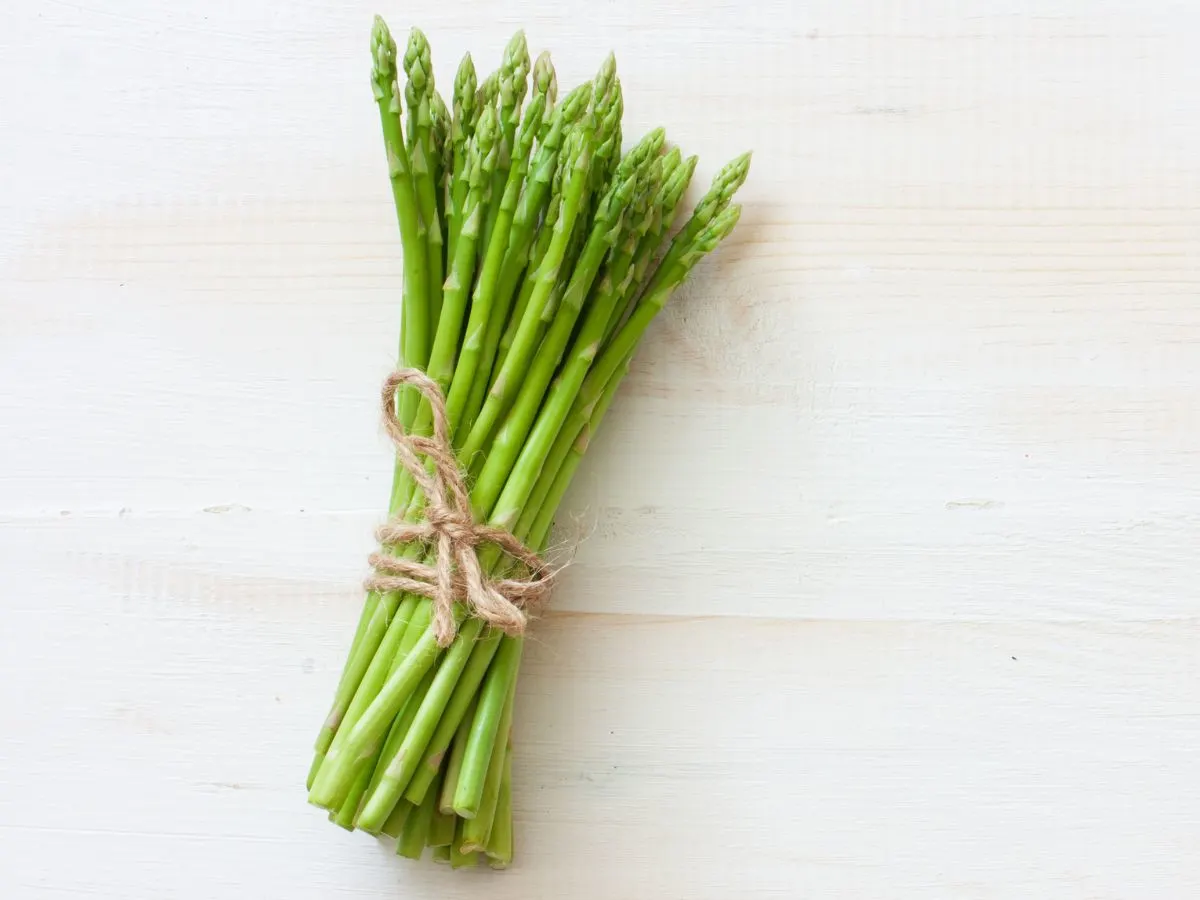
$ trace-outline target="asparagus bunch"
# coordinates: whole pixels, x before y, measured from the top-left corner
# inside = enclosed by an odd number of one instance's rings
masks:
[[[593,79],[558,99],[554,68],[547,53],[531,62],[523,33],[505,47],[499,70],[480,82],[469,54],[459,65],[450,105],[436,91],[429,43],[415,28],[402,55],[383,20],[376,18],[371,35],[372,85],[380,116],[404,262],[400,365],[425,370],[447,396],[447,413],[459,462],[473,477],[471,504],[476,520],[505,529],[534,549],[545,548],[558,507],[649,325],[690,272],[735,227],[741,208],[730,201],[748,174],[748,153],[723,167],[694,211],[674,229],[695,166],[656,128],[621,155],[623,95],[611,54]],[[431,600],[394,591],[368,594],[329,715],[319,733],[308,781],[309,798],[341,826],[396,838],[399,854],[417,859],[430,846],[433,858],[459,868],[485,862],[502,869],[513,860],[511,721],[524,638],[505,635],[456,607],[454,640],[444,649],[436,641]],[[397,465],[388,514],[420,522],[425,500],[409,472]],[[396,416],[410,433],[430,434],[432,410],[414,391],[396,397]],[[484,572],[506,575],[515,566],[490,545],[479,552]],[[384,549],[413,561],[430,557],[429,547],[417,543]]]

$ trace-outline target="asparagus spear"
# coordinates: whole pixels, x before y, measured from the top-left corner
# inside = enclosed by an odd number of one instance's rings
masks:
[[[402,105],[397,79],[397,47],[384,21],[377,16],[371,33],[372,87],[379,108],[391,182],[404,252],[404,293],[402,333],[402,357],[405,365],[424,366],[429,353],[428,283],[429,277],[422,248],[424,240],[411,161],[407,152],[400,120]],[[416,403],[402,404],[402,421],[410,422]]]
[[[592,83],[592,107],[570,134],[565,150],[567,157],[560,213],[554,223],[553,239],[545,257],[533,276],[535,284],[527,308],[523,314],[511,349],[493,380],[481,410],[463,444],[463,459],[470,465],[489,439],[499,419],[507,410],[515,394],[515,381],[528,366],[539,336],[539,321],[551,296],[570,243],[576,220],[587,203],[592,155],[595,150],[597,123],[606,121],[605,114],[612,100],[615,77],[615,59],[610,53]]]
[[[434,151],[431,133],[434,86],[430,47],[427,39],[420,29],[412,28],[403,61],[407,78],[405,96],[412,125],[410,137],[412,161],[411,165],[427,250],[427,264],[429,271],[428,288],[429,292],[428,309],[432,321],[437,321],[442,303],[443,271],[443,235],[437,212],[436,191],[434,180]]]
[[[349,818],[355,827],[372,834],[381,833],[396,804],[392,804],[379,818],[363,817],[367,812],[366,802],[372,795],[384,774],[379,761],[389,759],[401,743],[431,686],[440,667],[440,662],[425,673],[412,696],[392,724],[382,748],[372,758],[361,763],[360,774],[343,804],[340,816]]]
[[[479,854],[473,852],[469,853],[464,853],[461,849],[463,820],[456,820],[457,825],[455,838],[451,845],[450,863],[453,869],[477,866]]]
[[[446,763],[445,776],[439,785],[433,785],[433,776],[429,777],[429,783],[422,791],[423,798],[425,789],[438,789],[437,808],[442,812],[453,815],[453,799],[470,729],[477,703],[477,696],[472,695],[469,708],[465,717],[454,731],[450,757]],[[405,805],[409,801],[403,800],[399,805]],[[497,639],[495,646],[499,647]],[[435,767],[433,774],[437,772]],[[408,793],[412,792],[412,786]]]
[[[388,746],[398,746],[434,676],[431,670],[424,676],[411,699],[393,723],[382,751],[359,764],[359,771],[334,820],[347,829],[355,825],[361,801],[378,776],[375,771],[379,755],[388,756]],[[429,625],[429,615],[415,611],[415,598],[406,597],[387,633],[393,639],[398,632],[403,632],[397,645],[393,650],[388,635],[371,665],[379,671],[390,675]],[[356,722],[358,713],[373,696],[370,687],[360,689],[346,715],[349,722]],[[374,683],[377,675],[369,668],[363,680],[365,686]],[[385,822],[381,819],[371,830],[373,834],[385,826]]]
[[[449,862],[449,848],[455,837],[456,825],[455,816],[451,813],[445,813],[438,809],[435,804],[432,816],[427,843],[432,848],[446,848],[446,861]]]
[[[465,824],[463,830],[463,851],[486,851],[496,814],[506,763],[511,754],[510,739],[516,691],[517,671],[514,671],[507,699],[504,706],[496,737],[496,751],[492,753],[485,779],[479,806]],[[464,782],[460,779],[459,790],[463,788]]]
[[[481,689],[475,715],[472,720],[466,748],[458,777],[453,806],[455,813],[463,819],[474,818],[480,807],[495,745],[503,746],[506,709],[511,722],[511,702],[523,648],[523,641],[511,638],[502,638],[498,651]]]
[[[466,313],[468,293],[473,282],[476,259],[476,244],[482,228],[482,218],[492,186],[492,175],[498,160],[498,124],[494,108],[489,106],[482,114],[477,131],[471,143],[467,177],[468,190],[463,207],[463,222],[449,276],[445,283],[442,309],[427,372],[443,391],[447,390],[455,373],[455,364]],[[432,425],[432,412],[428,404],[421,404],[413,430],[424,435]]]
[[[433,181],[435,196],[435,203],[438,220],[444,230],[446,225],[447,199],[446,184],[452,172],[453,158],[453,150],[450,138],[451,116],[441,95],[435,90],[432,95],[430,110],[431,114],[431,133]],[[443,268],[447,265],[450,257],[443,256]],[[441,247],[444,255],[446,249],[443,235],[443,243]]]
[[[404,824],[409,814],[415,809],[414,805],[405,801],[398,804],[382,829],[381,834],[385,835],[392,838],[398,838],[401,836]]]
[[[479,85],[476,100],[476,106],[480,111],[487,106],[495,104],[498,96],[499,91],[500,71],[494,71],[487,76]]]
[[[502,369],[509,350],[514,341],[530,299],[537,284],[536,274],[539,270],[549,249],[561,204],[554,203],[548,211],[531,250],[527,273],[513,304],[509,320],[495,345],[493,370],[489,374],[489,378],[480,380],[472,389],[472,396],[468,406],[468,419],[473,424],[481,409],[489,387],[494,383],[495,378]],[[556,197],[561,193],[562,168],[556,173],[553,192]],[[488,337],[495,337],[497,333],[491,332]],[[548,306],[557,302],[553,298]],[[534,340],[540,340],[540,333]]]
[[[339,728],[322,764],[316,774],[309,795],[310,803],[327,808],[340,803],[352,786],[362,761],[371,759],[377,752],[394,719],[401,711],[440,654],[435,632],[428,626],[416,644],[399,665],[387,678],[380,690],[355,722]]]
[[[605,96],[597,103],[596,113],[599,120],[598,129],[598,143],[593,174],[592,190],[595,196],[600,196],[610,184],[621,156],[623,101],[623,94],[619,78],[614,76]]]
[[[665,128],[657,127],[646,133],[619,161],[616,167],[615,176],[616,180],[624,180],[632,175],[652,158],[661,154],[666,140]],[[669,176],[670,172],[664,172],[664,176]]]
[[[513,755],[511,745],[505,755],[504,768],[496,812],[486,851],[489,864],[493,869],[502,869],[511,864],[513,853],[512,790],[512,771]]]
[[[499,204],[508,177],[515,137],[520,119],[521,107],[528,89],[528,79],[530,71],[530,58],[524,31],[518,31],[506,46],[499,71],[498,92],[501,137],[500,142],[500,159],[493,177],[493,202],[487,214],[483,232],[483,246],[488,248],[499,212]]]
[[[454,260],[457,240],[462,226],[463,208],[468,187],[467,180],[467,160],[468,142],[474,134],[476,123],[481,111],[476,102],[477,79],[472,57],[467,52],[462,59],[455,78],[450,143],[452,148],[453,162],[448,185],[449,197],[447,216],[447,250],[449,259]]]
[[[620,120],[623,113],[623,94],[619,80],[614,73],[612,79],[604,85],[604,93],[593,92],[592,110],[597,122],[596,136],[597,148],[593,161],[589,196],[582,221],[590,221],[594,214],[594,206],[605,194],[612,185],[615,167],[621,153],[621,131]]]
[[[406,817],[397,847],[397,854],[410,859],[420,859],[425,847],[434,810],[432,801],[424,802]]]
[[[352,727],[362,714],[402,657],[412,646],[429,623],[429,614],[422,615],[416,598],[406,597],[399,604],[365,673],[346,710],[343,726]],[[349,788],[343,787],[320,806],[338,805],[341,818],[353,817],[357,809],[357,803],[368,784],[372,763],[365,759],[357,765],[355,778]],[[335,734],[331,747],[337,746],[338,739]],[[365,779],[362,773],[363,769],[368,770]],[[388,598],[395,595],[383,595]]]
[[[630,365],[633,350],[627,350],[624,357],[618,357],[619,351],[610,354],[589,374],[575,399],[568,417],[543,467],[534,490],[518,522],[517,531],[528,536],[535,546],[542,546],[547,539],[556,510],[579,463]],[[653,258],[653,249],[647,250],[647,242],[655,244],[669,228],[671,218],[695,166],[695,156],[677,166],[664,185],[660,197],[661,216],[657,232],[651,231],[642,239],[634,269],[635,282],[640,279],[645,262]],[[716,246],[711,236],[694,249],[701,255]],[[637,336],[627,334],[622,346],[636,346]],[[674,284],[683,280],[677,273]],[[722,226],[727,234],[732,225]],[[729,214],[736,221],[736,212]]]

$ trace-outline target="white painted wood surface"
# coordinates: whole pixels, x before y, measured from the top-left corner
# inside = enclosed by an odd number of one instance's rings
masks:
[[[1194,6],[1167,0],[749,2],[432,4],[10,0],[0,8],[0,570],[0,896],[148,898],[487,897],[1191,898],[1200,894],[1200,87]],[[555,54],[565,86],[587,76],[610,47],[619,51],[630,136],[658,123],[703,160],[699,179],[746,146],[757,151],[741,230],[657,326],[568,503],[587,537],[525,664],[519,703],[518,866],[507,874],[454,873],[393,858],[367,838],[338,831],[305,803],[301,780],[360,605],[357,589],[390,474],[373,401],[398,330],[400,259],[366,75],[367,29],[376,10],[402,31],[413,14],[430,35],[443,84],[466,48],[490,63],[517,24]]]

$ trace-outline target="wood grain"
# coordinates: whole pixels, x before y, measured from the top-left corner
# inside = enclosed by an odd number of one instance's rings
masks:
[[[0,523],[0,699],[10,714],[0,738],[0,895],[17,898],[393,897],[537,897],[1190,898],[1200,891],[1197,739],[1200,735],[1200,87],[1192,44],[1200,14],[1177,2],[729,2],[444,4],[421,11],[443,84],[464,49],[488,65],[516,26],[554,53],[564,86],[586,77],[610,47],[617,49],[627,101],[627,136],[659,123],[701,161],[699,183],[741,149],[756,150],[742,227],[662,317],[570,495],[562,533],[583,543],[525,664],[518,714],[518,866],[501,877],[407,866],[361,836],[341,833],[303,802],[307,751],[345,652],[390,471],[373,399],[394,352],[402,268],[364,67],[370,3],[12,2],[0,9],[0,171]],[[406,10],[379,8],[400,31]]]

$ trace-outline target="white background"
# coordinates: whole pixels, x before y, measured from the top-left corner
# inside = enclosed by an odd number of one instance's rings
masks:
[[[0,14],[0,709],[0,894],[7,898],[718,898],[1191,898],[1200,895],[1200,85],[1194,5],[1182,2],[822,0],[405,4],[248,0],[8,0]],[[399,860],[367,837],[340,832],[304,802],[303,775],[362,601],[358,589],[391,474],[375,400],[396,344],[402,266],[368,75],[368,29],[377,10],[403,35],[413,15],[430,36],[442,87],[467,48],[488,72],[515,27],[554,52],[564,89],[589,76],[610,48],[618,52],[631,139],[657,123],[701,162],[695,195],[727,157],[756,150],[741,226],[654,328],[567,504],[580,552],[525,658],[517,720],[518,865],[506,874],[452,872]]]

